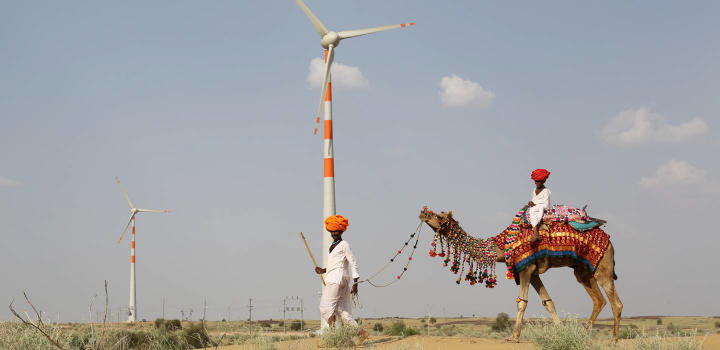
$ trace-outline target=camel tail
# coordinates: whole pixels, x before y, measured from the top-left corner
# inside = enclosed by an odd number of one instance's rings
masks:
[[[615,272],[615,260],[613,256],[613,279],[616,280],[618,279],[618,277]]]

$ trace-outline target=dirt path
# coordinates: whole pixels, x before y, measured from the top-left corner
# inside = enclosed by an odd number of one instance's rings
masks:
[[[527,343],[507,343],[501,340],[478,338],[446,337],[437,337],[415,336],[405,338],[380,336],[371,336],[359,349],[373,349],[384,350],[394,348],[399,348],[406,344],[412,350],[418,349],[447,350],[474,350],[478,349],[485,350],[531,350],[531,344]],[[318,346],[318,338],[311,338],[297,341],[288,341],[279,343],[279,349],[308,350],[320,349]],[[248,346],[245,345],[241,346],[228,346],[218,348],[225,350],[249,350]]]
[[[401,339],[397,337],[375,336],[371,336],[359,349],[369,349],[388,350],[394,348],[399,348],[406,347],[410,350],[418,350],[422,349],[435,350],[532,350],[532,344],[528,343],[509,343],[502,340],[479,338],[414,336]],[[290,341],[278,343],[278,348],[284,350],[310,350],[321,349],[318,345],[318,338],[309,338],[304,340]],[[720,334],[715,334],[707,337],[704,344],[704,349],[720,349]],[[249,350],[248,346],[245,345],[241,346],[228,346],[217,348],[225,350]]]

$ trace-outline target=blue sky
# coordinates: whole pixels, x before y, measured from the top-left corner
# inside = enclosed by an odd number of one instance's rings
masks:
[[[250,2],[0,2],[0,272],[0,303],[20,298],[25,290],[45,312],[67,321],[81,321],[92,295],[102,293],[103,280],[109,280],[111,309],[128,304],[129,241],[115,244],[130,213],[113,178],[119,176],[136,206],[172,210],[172,214],[148,214],[137,217],[138,305],[140,319],[160,317],[163,294],[167,298],[166,317],[180,317],[179,309],[199,309],[207,298],[210,320],[225,316],[230,305],[233,319],[241,316],[250,296],[258,300],[255,317],[279,319],[284,296],[305,296],[308,317],[316,317],[318,283],[297,232],[303,231],[318,256],[322,223],[322,138],[312,134],[320,87],[312,86],[311,61],[323,55],[316,32],[293,0]],[[435,210],[452,210],[468,232],[484,238],[501,232],[532,192],[529,173],[537,167],[549,168],[554,203],[588,207],[592,216],[605,218],[617,252],[618,290],[627,315],[718,315],[720,310],[705,303],[720,291],[720,283],[707,277],[717,263],[713,257],[720,240],[711,210],[720,191],[719,138],[720,89],[719,4],[715,2],[506,2],[306,1],[327,28],[338,31],[414,21],[416,26],[342,41],[334,60],[352,74],[334,73],[334,114],[338,212],[351,220],[348,237],[365,277],[377,271],[418,224],[417,215],[424,204]],[[364,306],[356,316],[421,316],[432,305],[432,313],[491,315],[515,310],[516,285],[502,279],[495,290],[454,284],[454,275],[426,255],[431,241],[426,227],[414,262],[402,282],[380,290],[361,285]],[[588,316],[592,302],[566,268],[544,274],[545,283],[559,310]],[[529,314],[545,314],[538,297],[531,292]]]

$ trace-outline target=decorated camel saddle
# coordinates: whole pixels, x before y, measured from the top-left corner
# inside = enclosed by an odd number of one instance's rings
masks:
[[[545,212],[544,225],[540,227],[541,240],[537,243],[529,241],[532,234],[532,228],[527,222],[527,205],[516,214],[512,224],[499,235],[492,238],[499,249],[503,251],[508,270],[506,278],[510,279],[518,272],[523,270],[529,265],[542,258],[568,258],[581,262],[593,273],[608,246],[610,241],[610,236],[598,227],[606,223],[605,221],[587,216],[584,209],[561,206],[553,206]]]
[[[556,223],[563,223],[571,225],[575,229],[582,231],[588,230],[602,225],[606,223],[605,220],[589,217],[585,209],[587,206],[579,208],[563,205],[553,205],[544,211],[543,222],[546,226],[542,226],[540,227],[546,229]],[[530,222],[529,211],[525,208],[522,215],[523,221],[523,226],[529,226]]]

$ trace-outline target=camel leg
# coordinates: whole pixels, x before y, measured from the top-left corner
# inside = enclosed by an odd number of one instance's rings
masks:
[[[613,311],[614,321],[614,327],[613,331],[615,342],[618,342],[618,337],[620,322],[623,306],[615,288],[614,282],[617,277],[614,271],[614,249],[611,244],[606,251],[605,255],[598,264],[595,274],[595,278],[605,291]]]
[[[583,267],[574,267],[574,273],[577,280],[585,289],[593,301],[593,309],[587,325],[588,330],[592,327],[598,316],[606,304],[606,301],[599,287],[596,279],[592,277],[590,272]]]
[[[520,272],[520,288],[519,295],[517,301],[517,305],[518,311],[515,326],[513,331],[512,340],[519,343],[524,314],[528,303],[529,284],[536,267],[535,265],[530,265],[524,270]]]
[[[548,293],[544,285],[541,280],[539,275],[532,275],[530,282],[531,284],[538,294],[543,304],[550,314],[556,324],[560,323],[560,320],[556,312],[555,306]]]
[[[623,305],[618,296],[615,287],[613,278],[603,278],[598,281],[604,290],[610,301],[611,306],[613,311],[614,321],[614,327],[613,331],[615,342],[617,342],[618,338],[620,322]]]

